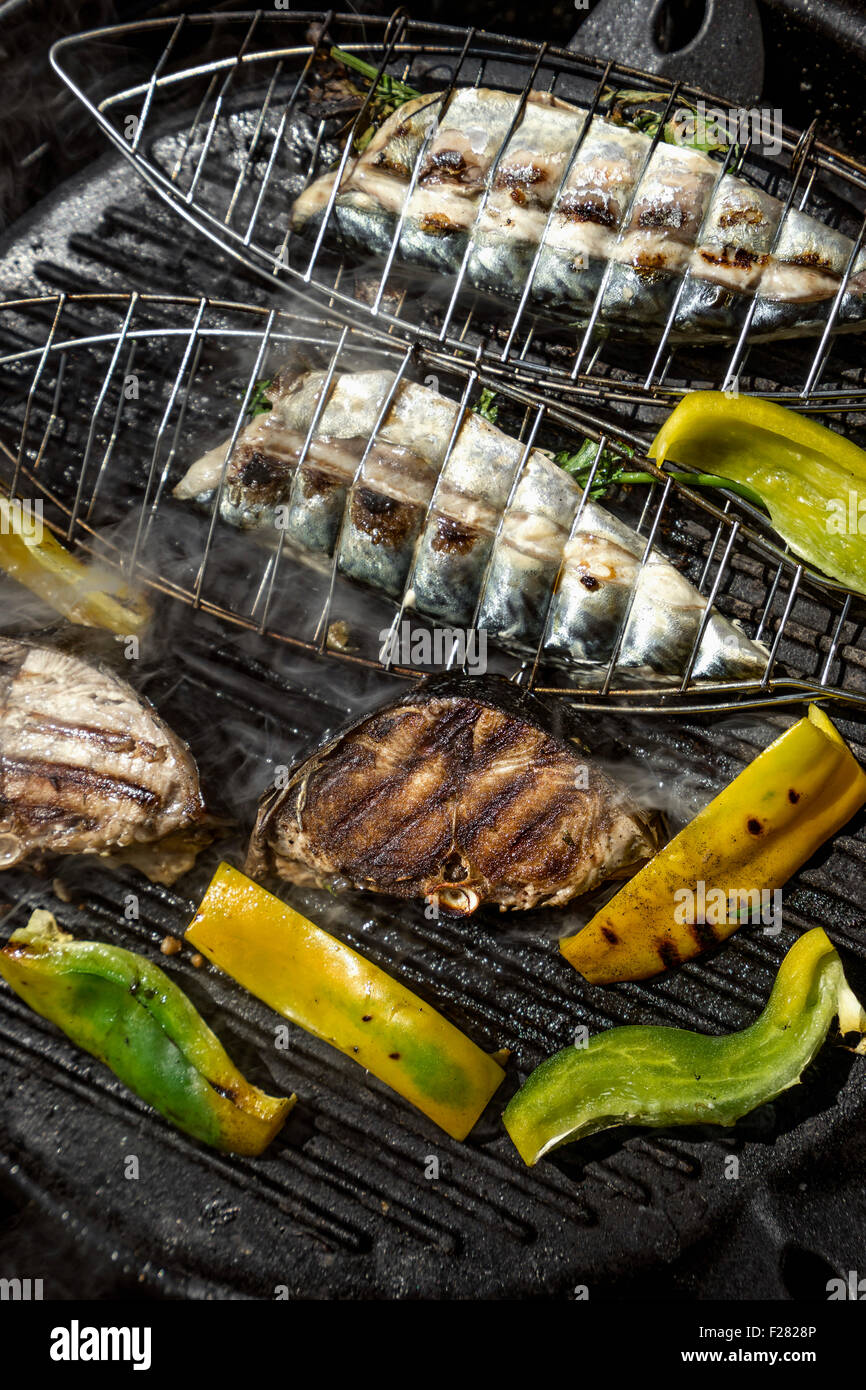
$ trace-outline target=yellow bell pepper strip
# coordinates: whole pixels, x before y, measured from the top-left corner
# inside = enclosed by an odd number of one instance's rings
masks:
[[[561,953],[590,983],[603,984],[648,978],[695,956],[724,940],[741,925],[742,894],[781,888],[790,876],[866,802],[866,774],[827,716],[814,704],[807,714],[768,747],[643,868],[577,934],[560,942]],[[684,911],[682,889],[704,883],[703,899],[713,907],[704,913]]]
[[[509,1103],[502,1119],[525,1164],[532,1165],[550,1149],[592,1133],[622,1124],[657,1127],[697,1124],[732,1125],[741,1117],[795,1085],[824,1042],[833,1019],[838,1015],[841,1033],[866,1033],[866,1014],[847,983],[840,958],[823,930],[815,927],[797,940],[783,960],[766,1007],[755,1023],[741,1032],[713,1037],[678,1028],[640,1025],[618,1027],[594,1036],[585,1047],[568,1047],[540,1064]],[[866,1051],[863,1037],[854,1051]]]
[[[131,595],[124,585],[118,584],[111,593],[106,577],[67,551],[45,526],[25,527],[21,510],[0,495],[0,568],[72,622],[77,624],[106,629],[122,636],[135,635],[141,632],[151,617],[149,606],[143,598]]]
[[[273,1098],[245,1080],[187,997],[158,966],[131,952],[102,943],[79,941],[60,930],[50,912],[34,911],[27,926],[13,933],[0,955],[0,975],[33,1010],[56,1025],[80,1047],[106,1064],[127,1086],[182,1131],[216,1149],[244,1155],[260,1155],[281,1128],[297,1097]]]
[[[279,1014],[337,1048],[403,1096],[455,1139],[465,1139],[505,1077],[501,1067],[433,1008],[358,953],[314,924],[225,862],[215,876],[185,937],[193,947]]]
[[[661,466],[669,459],[727,479],[757,493],[770,515],[772,526],[795,553],[826,575],[861,594],[866,594],[866,452],[833,430],[786,407],[753,397],[701,391],[686,394],[658,433],[648,453]]]

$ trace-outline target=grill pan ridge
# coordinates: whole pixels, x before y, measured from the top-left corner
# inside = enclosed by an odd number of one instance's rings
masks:
[[[296,14],[255,12],[227,15],[191,15],[120,26],[63,39],[51,51],[54,67],[139,175],[189,224],[218,244],[245,269],[275,285],[303,285],[317,292],[332,313],[357,323],[359,314],[400,336],[470,360],[484,359],[489,370],[601,404],[660,409],[697,385],[744,390],[821,412],[845,412],[866,401],[861,352],[832,329],[866,231],[866,167],[820,142],[815,123],[804,133],[783,127],[777,157],[745,145],[730,148],[718,172],[742,172],[783,200],[785,211],[811,210],[833,225],[842,223],[855,242],[827,323],[815,342],[752,344],[749,313],[734,344],[705,350],[671,344],[672,319],[643,345],[603,338],[593,327],[558,335],[533,317],[524,292],[515,310],[498,318],[464,283],[465,261],[443,304],[431,308],[431,284],[419,295],[411,293],[394,255],[399,224],[383,269],[366,264],[356,276],[351,261],[330,251],[324,225],[311,248],[294,250],[288,222],[292,198],[331,163],[342,171],[354,136],[363,130],[369,107],[330,114],[325,103],[312,100],[317,64],[333,44],[361,56],[380,72],[408,81],[438,82],[447,97],[458,84],[498,86],[521,97],[534,87],[598,110],[604,91],[619,87],[669,93],[665,111],[674,110],[678,98],[718,107],[719,97],[554,46],[412,19],[400,10],[389,19],[315,12]],[[148,71],[130,70],[129,49],[140,38],[156,42],[161,55]],[[106,56],[112,57],[125,85],[107,92],[103,73]],[[159,139],[171,128],[174,140]]]
[[[274,1015],[213,971],[195,971],[185,953],[165,962],[252,1080],[268,1089],[296,1088],[301,1099],[284,1134],[262,1160],[224,1160],[177,1134],[3,989],[0,993],[0,1055],[5,1059],[0,1147],[0,1276],[18,1274],[50,1245],[57,1253],[45,1296],[295,1297],[578,1297],[588,1283],[594,1297],[825,1297],[826,1280],[858,1266],[863,1221],[862,1094],[857,1066],[845,1053],[822,1054],[802,1085],[724,1134],[715,1129],[603,1135],[530,1171],[518,1164],[493,1107],[467,1145],[456,1145],[325,1045],[293,1028],[288,1053],[274,1046]],[[267,612],[268,558],[248,542],[244,593],[219,588],[225,556],[202,519],[170,513],[167,486],[218,419],[224,439],[263,363],[291,348],[329,362],[339,344],[349,360],[355,340],[470,404],[484,385],[499,391],[510,429],[555,443],[574,434],[644,448],[649,425],[683,384],[721,384],[725,376],[702,376],[666,356],[649,388],[601,351],[575,373],[529,343],[504,364],[472,323],[451,343],[380,316],[378,334],[335,289],[256,308],[262,286],[294,280],[226,247],[182,265],[189,298],[151,292],[178,279],[149,250],[172,244],[173,229],[154,200],[103,212],[111,235],[77,235],[75,270],[41,262],[39,276],[65,293],[19,295],[0,314],[0,478],[19,495],[41,496],[54,531],[146,582],[157,610],[158,647],[143,657],[134,679],[195,749],[206,790],[248,830],[256,795],[280,760],[303,756],[323,732],[362,712],[417,670],[382,670],[374,651],[333,652],[327,645],[328,620],[344,611],[316,606],[308,641],[279,607],[280,587],[299,574],[309,597],[313,582],[284,555]],[[559,967],[550,920],[430,922],[421,911],[291,889],[290,901],[425,996],[483,1046],[513,1048],[508,1087],[584,1025],[591,1031],[625,1022],[664,1022],[720,1032],[746,1025],[760,1010],[781,956],[801,929],[825,924],[859,993],[866,984],[861,905],[866,836],[862,814],[785,888],[785,926],[778,939],[742,930],[721,953],[658,981],[598,990]],[[845,697],[835,718],[859,759],[866,757],[863,605],[794,561],[739,499],[708,499],[664,480],[644,497],[643,535],[657,518],[667,547],[728,613],[763,631],[775,656],[761,691],[574,691],[532,661],[501,660],[507,675],[592,709],[595,732],[625,740],[652,776],[668,777],[674,752],[701,800],[718,790],[793,717],[786,707],[813,693]],[[239,854],[242,837],[219,844],[174,891],[79,859],[62,865],[63,903],[44,882],[17,871],[3,875],[4,936],[36,906],[50,907],[65,928],[153,954],[166,933],[181,935],[219,857]],[[834,411],[849,434],[864,396],[856,354],[843,341],[819,345],[819,371],[798,408]],[[786,346],[773,361],[753,349],[735,365],[740,389],[777,394],[812,362]],[[394,618],[388,606],[335,586],[359,645]],[[346,18],[383,57],[421,27]],[[538,48],[471,32],[493,62],[535,63]],[[812,133],[801,147],[799,195],[834,164]],[[153,237],[131,272],[114,234],[143,225]],[[155,131],[161,75],[132,81]],[[253,16],[220,16],[231,56]],[[133,1185],[119,1176],[126,1155],[137,1154],[147,1181]],[[150,31],[185,34],[192,20],[154,21]],[[462,50],[468,31],[442,30],[440,43]],[[61,63],[91,42],[85,35],[57,51]],[[135,376],[141,397],[127,402],[120,386]],[[137,922],[124,914],[130,891],[141,900]],[[541,390],[545,372],[556,377],[556,400]],[[435,1182],[424,1176],[431,1155],[441,1162]],[[315,16],[276,16],[296,29]],[[725,1177],[729,1157],[739,1159],[739,1180]],[[143,278],[139,294],[126,293],[129,274]]]

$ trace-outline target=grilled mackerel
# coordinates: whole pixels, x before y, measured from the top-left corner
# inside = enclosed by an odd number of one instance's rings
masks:
[[[659,848],[654,819],[639,809],[628,794],[561,727],[561,719],[543,703],[497,678],[447,678],[424,682],[402,700],[382,708],[332,739],[293,772],[286,787],[272,790],[261,803],[245,870],[256,877],[276,874],[291,882],[425,899],[439,910],[466,915],[485,903],[507,910],[561,905],[607,880],[630,875]]]
[[[737,335],[753,304],[752,337],[773,338],[815,332],[825,324],[854,246],[848,238],[793,206],[782,223],[783,202],[724,170],[722,164],[697,148],[660,142],[652,151],[650,137],[584,111],[546,93],[530,92],[522,117],[509,138],[519,98],[502,90],[457,89],[444,111],[441,92],[405,103],[382,125],[361,156],[348,160],[328,223],[328,233],[360,251],[385,256],[399,228],[397,258],[454,275],[464,265],[467,285],[510,300],[521,297],[529,278],[529,304],[583,326],[599,301],[599,322],[638,333],[672,320],[672,337],[688,341]],[[294,203],[292,221],[298,233],[317,232],[334,189],[335,172],[315,180]],[[836,321],[836,328],[862,327],[866,315],[866,248],[858,254]],[[411,195],[408,188],[417,164],[419,172]]]
[[[664,679],[682,676],[705,615],[707,601],[659,552],[642,566],[645,540],[594,502],[580,510],[583,489],[542,451],[530,450],[471,410],[458,422],[459,406],[438,393],[407,380],[396,387],[390,370],[335,374],[302,463],[305,442],[328,381],[326,371],[277,375],[268,390],[273,408],[256,416],[240,433],[225,473],[218,506],[225,521],[275,539],[280,533],[303,553],[336,557],[340,573],[381,590],[437,622],[484,629],[507,649],[531,654],[541,642],[547,658],[570,668],[576,680],[591,681],[609,661],[622,634],[616,666],[623,678]],[[707,619],[692,671],[695,680],[756,679],[765,672],[767,653],[713,608]],[[221,483],[228,441],[196,461],[174,491],[176,497],[208,505]],[[390,396],[392,400],[377,433],[376,424]]]
[[[170,883],[189,867],[206,834],[206,818],[196,766],[187,746],[169,729],[149,703],[110,671],[48,646],[0,637],[0,870],[26,862],[37,864],[51,856],[83,853],[112,854],[138,866],[157,882]]]

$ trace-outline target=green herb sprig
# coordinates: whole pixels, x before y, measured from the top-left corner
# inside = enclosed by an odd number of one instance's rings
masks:
[[[614,124],[623,125],[652,137],[661,129],[660,139],[665,143],[675,144],[706,152],[726,152],[731,145],[726,140],[701,139],[698,121],[698,108],[691,103],[681,102],[667,121],[662,124],[663,110],[653,108],[666,106],[671,93],[664,91],[643,91],[639,89],[617,89],[608,87],[603,91],[601,101],[609,106],[608,117]],[[739,146],[733,145],[733,157],[738,157]]]
[[[554,462],[575,478],[578,485],[585,489],[589,482],[598,449],[596,442],[587,438],[577,451],[562,450],[554,455]],[[625,465],[624,458],[618,453],[603,447],[592,481],[589,497],[594,498],[602,496],[620,481]],[[624,446],[629,457],[633,456],[634,450]]]
[[[256,383],[246,412],[250,420],[261,414],[270,411],[273,407],[273,402],[264,394],[273,384],[271,379],[259,379]]]
[[[595,500],[619,485],[648,485],[660,481],[657,476],[647,471],[629,469],[620,453],[603,447],[588,496]],[[597,443],[587,438],[577,451],[562,450],[554,455],[554,462],[574,477],[579,486],[586,490],[598,448]],[[679,471],[665,474],[690,487],[724,488],[739,495],[762,510],[766,510],[760,495],[747,485],[714,475]],[[623,451],[630,459],[634,454],[634,448],[622,446]]]
[[[489,388],[482,388],[478,402],[472,407],[473,411],[493,425],[497,422],[499,409],[496,399],[497,393]]]
[[[330,57],[361,76],[372,89],[368,109],[372,124],[354,141],[356,152],[362,153],[372,139],[379,126],[403,104],[420,96],[420,92],[406,83],[386,73],[379,74],[376,67],[351,53],[333,46],[330,50]]]

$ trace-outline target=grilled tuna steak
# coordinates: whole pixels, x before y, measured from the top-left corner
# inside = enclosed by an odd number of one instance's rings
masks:
[[[47,646],[0,637],[0,870],[56,855],[115,852],[160,882],[170,883],[189,867],[200,844],[209,837],[196,766],[187,746],[171,732],[149,703],[109,670]]]
[[[459,406],[442,395],[408,380],[394,389],[394,373],[378,370],[335,375],[302,464],[298,464],[327,380],[327,372],[278,373],[268,391],[273,406],[243,427],[230,458],[219,500],[225,521],[276,539],[278,524],[290,544],[315,555],[336,555],[340,573],[380,589],[434,620],[485,630],[506,649],[533,654],[540,642],[549,658],[571,669],[577,680],[595,678],[611,656],[624,623],[617,668],[626,679],[682,676],[705,614],[706,600],[660,553],[642,568],[645,540],[593,502],[581,508],[583,489],[542,451],[530,450],[471,410],[458,422]],[[692,671],[694,679],[759,679],[764,673],[768,653],[714,609],[706,623]],[[228,441],[195,462],[175,490],[175,496],[206,504],[220,485]],[[393,398],[375,438],[376,423],[392,392]]]
[[[509,299],[519,299],[530,276],[530,305],[585,325],[599,299],[599,321],[638,334],[673,317],[672,337],[690,341],[738,334],[753,300],[752,336],[770,338],[814,332],[825,324],[854,245],[848,238],[793,206],[782,224],[783,202],[739,178],[724,173],[721,162],[692,147],[661,142],[653,151],[650,137],[596,115],[587,125],[586,112],[546,93],[531,92],[516,128],[508,138],[520,98],[497,90],[471,88],[456,90],[443,113],[441,92],[403,104],[380,128],[361,155],[348,161],[327,227],[336,238],[364,252],[386,255],[400,223],[397,258],[449,273],[465,270],[468,286]],[[318,230],[334,188],[334,172],[315,180],[294,203],[293,224],[298,233]],[[866,248],[857,257],[835,327],[861,327],[866,317]],[[410,195],[409,183],[420,160],[418,178]],[[504,140],[508,143],[494,171],[497,154]]]
[[[427,899],[443,910],[467,914],[486,902],[504,909],[560,905],[611,878],[629,876],[659,848],[653,819],[574,741],[557,729],[562,720],[541,701],[496,678],[446,677],[424,682],[403,699],[371,714],[333,739],[295,770],[286,787],[272,790],[262,801],[248,852],[247,872],[256,876],[274,873],[290,881]]]

